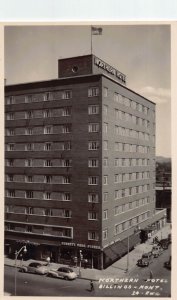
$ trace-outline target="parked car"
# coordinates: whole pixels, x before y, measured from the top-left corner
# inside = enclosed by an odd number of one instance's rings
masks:
[[[53,277],[66,279],[64,280],[73,280],[77,278],[77,274],[70,268],[66,267],[61,267],[57,269],[52,269],[48,272],[48,276]]]
[[[38,262],[32,262],[27,266],[22,266],[20,269],[21,272],[25,272],[37,274],[44,275],[46,275],[48,272],[49,271],[47,267],[47,264],[43,264]]]
[[[153,260],[153,256],[152,252],[147,252],[149,253],[145,253],[141,256],[143,257],[137,261],[137,265],[140,266],[149,266],[150,262],[151,264]]]
[[[162,255],[163,249],[161,246],[157,245],[158,246],[153,246],[152,251],[152,253],[155,258],[159,256],[161,253]]]
[[[162,239],[159,241],[159,245],[165,250],[168,249],[169,243],[170,245],[168,238],[166,239]]]

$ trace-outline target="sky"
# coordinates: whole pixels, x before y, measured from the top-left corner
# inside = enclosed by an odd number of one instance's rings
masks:
[[[98,25],[103,28],[102,35],[92,37],[93,45],[93,53],[100,58],[126,75],[127,79],[127,87],[156,103],[156,155],[167,157],[171,157],[171,34],[169,25]],[[5,26],[5,76],[7,85],[25,82],[31,82],[58,78],[58,59],[89,54],[91,53],[91,33],[90,26],[86,25],[74,25],[56,26],[52,25],[44,26]]]

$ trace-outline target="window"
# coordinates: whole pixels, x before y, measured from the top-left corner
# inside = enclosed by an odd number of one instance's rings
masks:
[[[8,144],[7,146],[7,150],[10,151],[16,150],[15,149],[15,144]]]
[[[97,203],[98,203],[98,194],[96,193],[89,193],[88,196],[88,202]]]
[[[108,149],[108,141],[104,140],[103,143],[103,150],[107,151]]]
[[[88,167],[98,167],[98,163],[99,163],[98,159],[91,158],[93,159],[89,159],[88,162]]]
[[[114,101],[118,103],[119,101],[119,94],[118,93],[114,93]]]
[[[88,144],[88,150],[98,150],[99,148],[99,142],[97,141],[89,141]]]
[[[119,174],[115,174],[114,177],[114,182],[117,183],[119,182]],[[121,175],[121,174],[120,173],[120,175]]]
[[[32,95],[26,95],[25,98],[25,103],[31,103],[33,99]]]
[[[88,108],[88,114],[90,115],[95,114],[99,114],[99,106],[97,105],[89,105]]]
[[[92,97],[97,96],[99,95],[99,91],[98,87],[92,87],[88,89],[88,97]]]
[[[89,231],[88,234],[88,240],[97,240],[98,242],[99,238],[98,233],[95,231]]]
[[[98,185],[98,178],[99,180],[98,176],[91,176],[89,177],[88,178],[88,185]]]
[[[103,123],[103,132],[106,133],[108,132],[108,123]]]
[[[50,200],[51,198],[51,193],[49,192],[45,192],[44,195],[43,195],[45,200]]]
[[[71,107],[67,106],[69,107],[63,107],[62,110],[62,116],[70,116],[71,114]]]
[[[43,117],[46,118],[48,118],[52,116],[52,111],[50,110],[45,110],[43,113]]]
[[[12,182],[14,180],[13,175],[7,175],[7,181]]]
[[[108,114],[108,106],[107,105],[103,105],[103,113],[106,117]]]
[[[44,146],[44,150],[46,151],[50,151],[51,149],[52,144],[50,143],[45,143]]]
[[[103,177],[103,184],[106,185],[108,184],[108,177],[109,176],[105,175]]]
[[[108,210],[104,210],[103,213],[103,220],[107,220],[108,218]]]
[[[26,119],[30,119],[33,118],[33,112],[32,111],[28,111],[28,113],[27,111],[25,115]]]
[[[44,162],[44,166],[47,167],[51,167],[52,165],[52,161],[50,160],[45,160]]]
[[[10,96],[6,98],[7,100],[7,104],[10,104],[8,105],[13,104],[15,103],[15,99],[14,96]]]
[[[52,134],[53,132],[53,127],[51,126],[45,126],[44,129],[44,134]]]
[[[98,213],[97,212],[89,211],[88,214],[88,220],[97,220],[98,218]]]
[[[88,131],[91,132],[98,132],[99,130],[99,124],[97,123],[90,123],[88,126]]]
[[[25,144],[25,149],[28,151],[32,151],[34,147],[34,144],[30,143],[29,142],[26,146]]]
[[[6,166],[13,166],[14,164],[14,159],[10,159],[6,160]]]
[[[7,120],[14,120],[14,113],[8,113],[6,116]]]
[[[33,133],[33,128],[27,128],[25,132],[26,132],[27,135],[32,135]]]
[[[44,176],[44,182],[47,183],[51,183],[52,181],[52,176],[48,175]]]
[[[108,192],[104,192],[103,195],[103,202],[107,202],[108,200]]]
[[[25,166],[27,167],[31,167],[32,165],[32,159],[28,159],[26,160],[25,161]]]
[[[10,197],[15,197],[15,191],[13,190],[8,190],[7,192],[7,196]]]
[[[7,129],[7,135],[9,136],[13,136],[15,133],[14,129]]]
[[[108,229],[104,229],[106,230],[103,230],[103,240],[107,240],[108,236]]]
[[[71,131],[71,124],[64,124],[66,125],[62,125],[62,133],[70,133]]]
[[[25,178],[26,180],[24,181],[29,182],[33,182],[33,176],[26,176]]]
[[[103,158],[103,165],[104,167],[108,167],[108,158]]]
[[[61,176],[60,178],[60,182],[58,183],[63,184],[70,184],[71,182],[71,177],[69,176]]]
[[[105,87],[103,89],[103,95],[104,97],[108,97],[108,89],[109,88]]]
[[[26,191],[26,198],[33,198],[33,191]]]
[[[72,98],[72,91],[70,90],[66,90],[62,92],[62,99],[68,99]]]

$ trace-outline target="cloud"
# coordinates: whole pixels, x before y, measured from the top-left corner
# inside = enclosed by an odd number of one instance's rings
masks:
[[[139,89],[139,93],[150,100],[151,100],[158,104],[168,103],[171,97],[171,93],[170,89],[159,88],[155,88],[150,86],[146,86]]]

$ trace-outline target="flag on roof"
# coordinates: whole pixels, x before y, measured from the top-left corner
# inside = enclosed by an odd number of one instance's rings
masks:
[[[104,30],[100,27],[93,27],[92,25],[91,32],[92,30],[92,35],[102,35],[102,30]]]

